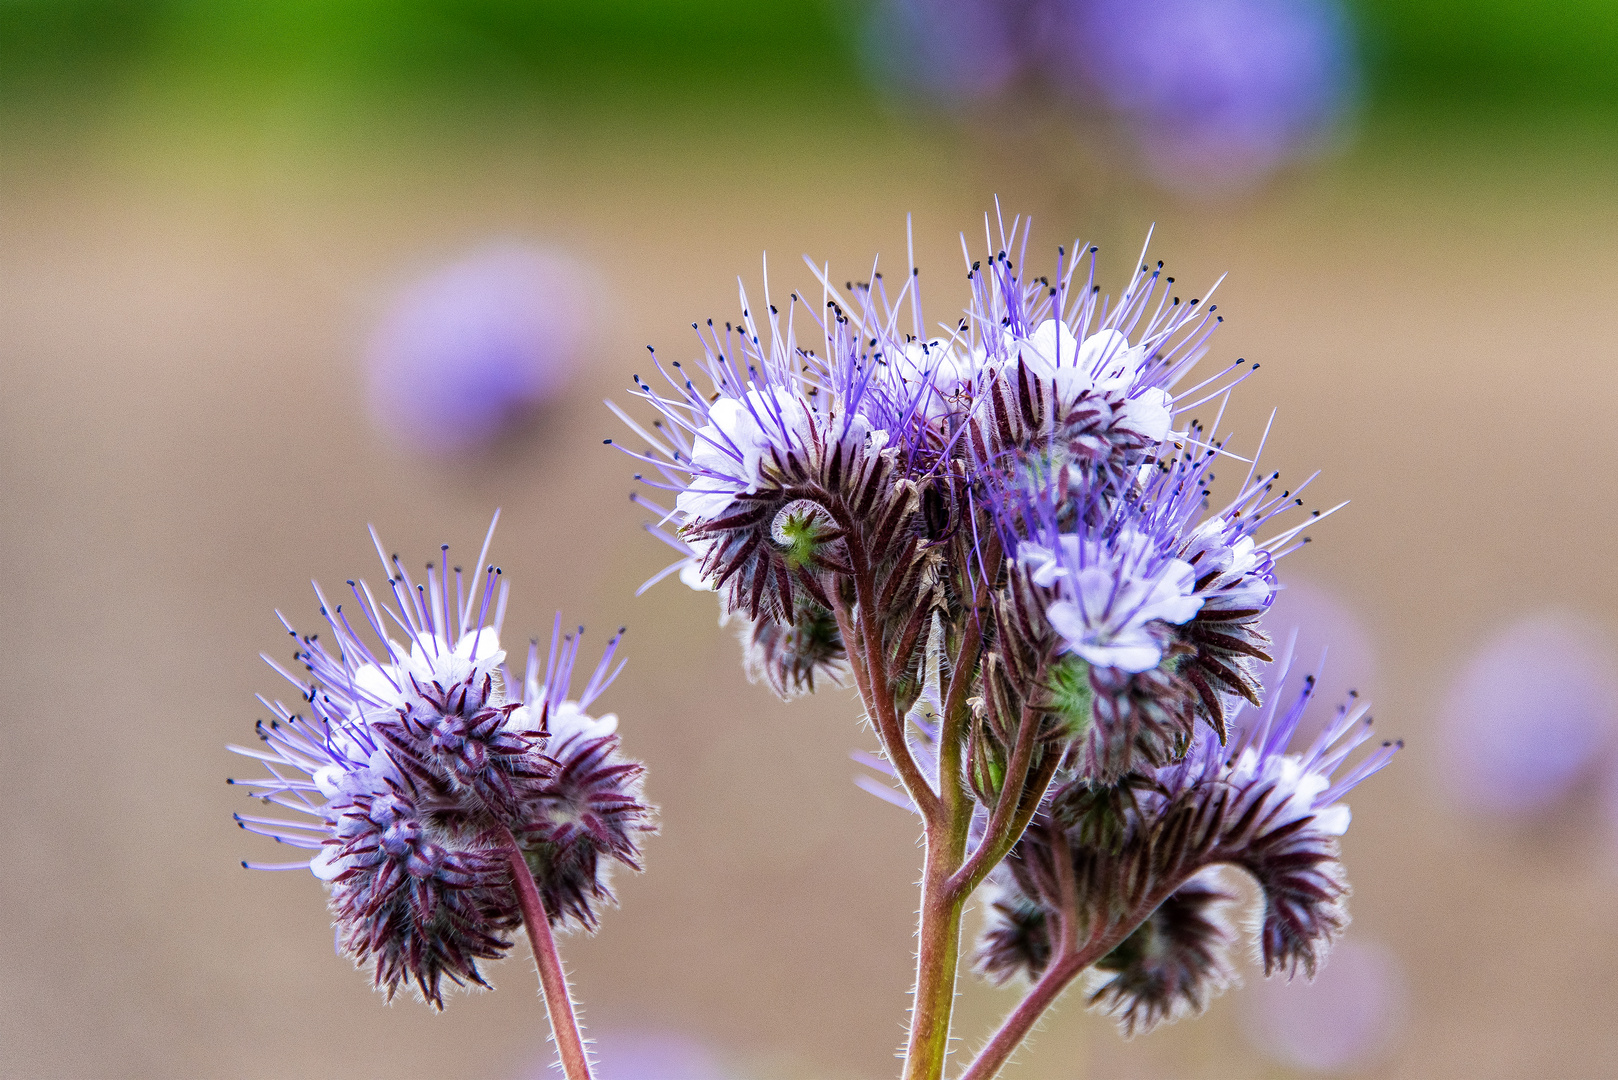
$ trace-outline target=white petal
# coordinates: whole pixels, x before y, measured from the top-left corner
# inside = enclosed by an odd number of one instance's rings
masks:
[[[1161,649],[1155,642],[1127,641],[1120,639],[1111,643],[1075,646],[1073,651],[1095,666],[1117,668],[1130,673],[1139,673],[1155,667],[1161,661]]]
[[[509,714],[504,726],[506,730],[517,732],[538,732],[540,720],[543,709],[539,704],[521,704]]]
[[[1119,587],[1118,571],[1091,566],[1077,572],[1075,579],[1076,588],[1086,613],[1094,620],[1100,620],[1111,606]]]
[[[401,704],[404,696],[400,684],[403,678],[391,668],[385,671],[377,665],[365,664],[356,669],[353,676],[356,689],[384,705],[393,706]]]
[[[1092,381],[1088,375],[1082,368],[1064,365],[1055,369],[1052,379],[1057,399],[1062,402],[1071,402],[1093,386]]]
[[[1152,605],[1149,609],[1151,619],[1156,619],[1176,625],[1181,625],[1193,618],[1200,610],[1204,602],[1201,597],[1178,597]]]
[[[688,490],[679,493],[676,499],[676,510],[688,520],[711,520],[722,517],[741,489],[737,488],[729,491],[714,489],[726,486],[722,481],[699,475],[691,483],[704,490]]]
[[[1172,416],[1170,409],[1171,400],[1167,392],[1157,388],[1150,388],[1125,401],[1123,426],[1154,442],[1160,442],[1167,438],[1171,428]]]
[[[1101,330],[1084,341],[1078,364],[1094,377],[1098,385],[1108,389],[1126,390],[1138,375],[1146,360],[1146,350],[1142,348],[1131,348],[1126,336],[1115,329]]]
[[[689,588],[695,591],[704,592],[711,592],[715,591],[713,587],[701,573],[701,561],[694,557],[683,562],[678,574],[679,580]]]
[[[340,855],[335,845],[325,845],[310,861],[311,872],[322,881],[332,881],[346,869],[346,859]]]
[[[1339,836],[1344,835],[1351,822],[1351,809],[1347,803],[1338,803],[1316,812],[1313,826],[1320,831],[1329,835]]]
[[[329,800],[336,798],[343,792],[340,784],[344,771],[337,765],[327,765],[318,769],[312,774],[311,778],[324,797]]]
[[[466,633],[457,644],[454,654],[459,658],[469,658],[481,666],[486,661],[498,664],[504,657],[500,645],[497,631],[492,627],[485,627]],[[474,646],[477,652],[473,656]]]
[[[1040,324],[1029,337],[1028,342],[1053,369],[1064,366],[1077,366],[1080,358],[1080,345],[1076,337],[1063,321],[1050,319]]]
[[[1045,614],[1052,627],[1073,647],[1077,647],[1088,638],[1090,631],[1077,604],[1070,601],[1056,601],[1047,607]]]

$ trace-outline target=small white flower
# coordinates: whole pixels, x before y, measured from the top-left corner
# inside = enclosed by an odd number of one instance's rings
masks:
[[[694,436],[691,457],[695,471],[689,488],[678,495],[675,508],[688,519],[720,517],[738,494],[757,492],[762,480],[761,470],[764,457],[771,449],[804,436],[810,424],[807,404],[787,390],[774,386],[766,391],[749,390],[743,398],[722,397],[708,408],[708,422]]]
[[[1057,399],[1071,402],[1094,385],[1090,370],[1083,362],[1083,351],[1073,332],[1061,320],[1051,319],[1042,323],[1025,339],[1016,343],[1016,351],[1032,374],[1054,383]]]
[[[1203,600],[1195,594],[1196,575],[1191,565],[1178,558],[1158,559],[1149,538],[1130,529],[1108,543],[1068,534],[1060,535],[1057,549],[1026,542],[1018,548],[1018,559],[1030,568],[1030,578],[1037,586],[1056,588],[1058,596],[1045,613],[1053,628],[1065,639],[1067,650],[1096,666],[1117,668],[1133,673],[1149,670],[1161,661],[1161,647],[1146,628],[1154,620],[1183,625],[1200,610]]]
[[[1126,335],[1114,329],[1106,329],[1092,335],[1086,339],[1079,354],[1078,365],[1090,375],[1099,390],[1126,393],[1134,386],[1148,359],[1147,349],[1143,346],[1131,347]]]
[[[1015,343],[1014,349],[1033,374],[1053,383],[1058,401],[1068,403],[1088,391],[1122,399],[1123,426],[1152,442],[1160,442],[1172,435],[1172,397],[1162,388],[1136,386],[1149,358],[1145,346],[1130,346],[1127,336],[1114,329],[1101,330],[1080,342],[1064,322],[1051,318],[1040,324],[1027,338]]]
[[[593,738],[610,735],[616,732],[618,722],[616,714],[606,714],[598,718],[590,716],[583,711],[577,702],[569,700],[561,703],[545,717],[550,739],[554,742],[576,735]],[[507,730],[532,733],[539,732],[545,703],[541,700],[520,705],[510,713],[505,726]]]

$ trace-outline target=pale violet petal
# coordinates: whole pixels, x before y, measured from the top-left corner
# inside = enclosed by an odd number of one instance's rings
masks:
[[[396,705],[402,702],[404,694],[401,688],[401,679],[391,667],[386,671],[374,664],[364,664],[354,670],[353,679],[356,689],[383,705]]]
[[[1116,668],[1132,674],[1146,671],[1156,666],[1161,661],[1161,649],[1154,643],[1125,642],[1120,640],[1105,644],[1082,644],[1074,646],[1072,650],[1094,666]]]
[[[1117,574],[1112,570],[1090,565],[1073,575],[1078,596],[1086,613],[1093,619],[1099,619],[1111,606],[1119,585]]]
[[[1134,397],[1127,399],[1123,408],[1124,418],[1122,425],[1153,442],[1161,442],[1168,437],[1172,425],[1171,400],[1164,390],[1151,388]]]
[[[325,798],[329,800],[336,798],[343,793],[340,783],[345,771],[337,765],[328,765],[318,768],[310,777]]]
[[[1185,596],[1166,600],[1151,606],[1149,617],[1176,625],[1181,625],[1193,618],[1200,610],[1204,602],[1201,597]]]
[[[336,845],[324,845],[310,861],[310,871],[320,880],[330,882],[346,870],[346,858],[339,854]]]
[[[1050,624],[1072,647],[1084,641],[1088,635],[1089,629],[1077,604],[1070,601],[1060,600],[1049,605],[1045,614]]]

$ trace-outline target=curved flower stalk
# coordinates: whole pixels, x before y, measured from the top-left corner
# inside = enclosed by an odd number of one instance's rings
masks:
[[[347,583],[372,645],[315,585],[330,640],[298,635],[286,622],[306,679],[267,656],[266,661],[299,691],[299,709],[260,697],[274,718],[258,724],[259,748],[230,748],[265,765],[268,777],[231,781],[266,803],[303,815],[302,819],[235,815],[241,827],[307,853],[299,862],[242,864],[255,869],[308,869],[328,886],[339,951],[372,968],[374,984],[390,999],[402,984],[413,984],[423,1000],[442,1010],[442,983],[487,985],[476,961],[502,958],[511,948],[506,932],[525,924],[538,961],[557,1042],[570,1080],[590,1075],[551,931],[552,923],[594,929],[600,904],[613,902],[606,871],[614,861],[639,870],[640,837],[653,828],[654,810],[640,800],[641,765],[619,755],[615,716],[591,717],[588,710],[622,667],[613,663],[621,633],[611,639],[581,692],[571,693],[580,637],[555,630],[544,667],[532,643],[523,680],[512,677],[499,637],[509,589],[499,569],[486,563],[493,524],[479,559],[483,587],[468,591],[462,569],[428,563],[425,582],[415,583],[397,557],[382,556],[394,604],[382,604],[364,581]]]
[[[682,556],[663,573],[718,593],[723,618],[743,618],[749,673],[787,697],[846,673],[857,689],[899,790],[883,790],[919,813],[925,844],[917,972],[905,1080],[937,1080],[945,1069],[965,901],[1046,816],[1053,791],[1088,793],[1073,826],[1115,858],[1135,805],[1160,787],[1159,775],[1226,743],[1237,709],[1262,700],[1257,667],[1272,657],[1261,622],[1276,593],[1275,563],[1303,542],[1299,491],[1230,450],[1218,416],[1205,427],[1192,410],[1222,404],[1252,369],[1241,359],[1204,378],[1192,376],[1222,318],[1205,296],[1183,300],[1161,265],[1144,261],[1115,298],[1097,284],[1094,247],[1059,248],[1053,275],[1026,271],[1027,229],[1019,219],[967,267],[973,302],[956,323],[926,327],[915,266],[895,289],[879,274],[838,287],[819,266],[820,300],[742,301],[742,322],[697,328],[703,355],[690,365],[655,362],[667,388],[636,379],[636,393],[657,415],[648,426],[614,408],[644,443],[640,480],[673,495],[671,509],[635,495],[660,521],[648,527]],[[1218,926],[1216,897],[1188,891],[1158,921],[1160,940],[1198,952],[1202,926]],[[1108,994],[1137,1027],[1177,1013],[1179,1005],[1131,1012],[1126,988],[1173,983],[1174,971],[1128,969]],[[1008,928],[1009,939],[1056,956],[1030,925]],[[1190,874],[1141,911],[1126,933],[1189,882]],[[1243,468],[1241,482],[1218,484],[1216,468]],[[1196,1003],[1197,987],[1182,983],[1177,1001]],[[1029,893],[1011,909],[1038,915]],[[1215,485],[1234,494],[1212,510]],[[1122,863],[1084,870],[1102,879]]]

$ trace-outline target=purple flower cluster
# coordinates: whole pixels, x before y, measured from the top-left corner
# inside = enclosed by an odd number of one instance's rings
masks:
[[[230,748],[265,765],[268,777],[231,781],[266,803],[305,815],[303,820],[237,814],[240,827],[306,853],[295,863],[243,863],[257,869],[307,869],[328,885],[340,951],[373,967],[375,984],[391,998],[400,985],[412,982],[424,1000],[442,1008],[441,982],[484,984],[476,961],[499,958],[511,947],[505,933],[522,923],[509,855],[513,845],[529,867],[551,922],[594,928],[598,906],[612,899],[605,872],[614,861],[639,870],[639,837],[652,828],[652,809],[640,800],[641,765],[619,756],[615,716],[592,717],[586,711],[621,669],[612,665],[621,634],[612,638],[582,691],[570,697],[580,638],[556,626],[545,664],[532,642],[523,680],[514,679],[499,638],[509,587],[487,558],[493,525],[480,557],[482,585],[468,590],[460,567],[428,564],[424,582],[414,582],[398,558],[382,555],[394,604],[380,602],[365,582],[348,581],[357,614],[380,647],[368,645],[343,610],[316,588],[331,641],[292,633],[305,679],[269,657],[265,659],[299,691],[297,708],[260,697],[274,718],[256,727],[260,746]]]
[[[1213,864],[1236,863],[1257,877],[1268,901],[1261,938],[1270,970],[1310,972],[1345,920],[1335,842],[1349,821],[1340,796],[1394,753],[1389,745],[1333,776],[1368,734],[1362,708],[1348,709],[1301,755],[1285,752],[1313,683],[1291,708],[1235,725],[1240,710],[1262,705],[1259,666],[1273,659],[1261,621],[1277,594],[1276,562],[1304,542],[1301,492],[1234,451],[1191,410],[1217,405],[1252,371],[1240,360],[1205,379],[1191,376],[1222,320],[1206,296],[1184,299],[1160,263],[1142,262],[1115,300],[1096,283],[1095,248],[1058,249],[1054,275],[1025,270],[1026,229],[1016,221],[967,273],[973,300],[961,320],[927,331],[914,266],[894,291],[881,276],[838,288],[820,268],[821,300],[743,301],[740,322],[696,325],[704,354],[692,364],[655,362],[669,389],[635,381],[658,417],[648,428],[619,413],[646,442],[641,480],[674,496],[654,530],[681,551],[681,579],[717,592],[726,617],[742,621],[751,672],[784,694],[812,689],[809,672],[844,674],[859,688],[905,800],[934,824],[969,790],[972,851],[949,888],[969,890],[994,875],[1002,915],[985,944],[984,969],[999,978],[1016,971],[1062,983],[1086,966],[1114,974],[1095,998],[1135,1029],[1178,1015],[1224,983],[1222,894],[1191,879]],[[1243,471],[1215,504],[1216,469],[1231,465]]]

